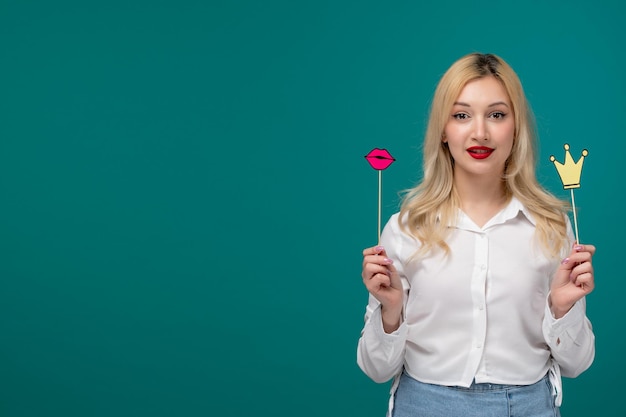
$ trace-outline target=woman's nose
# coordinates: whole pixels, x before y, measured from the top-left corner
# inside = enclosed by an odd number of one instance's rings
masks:
[[[488,134],[486,124],[487,123],[483,120],[478,118],[474,120],[473,132],[472,135],[473,135],[472,139],[479,140],[487,140],[488,138]]]

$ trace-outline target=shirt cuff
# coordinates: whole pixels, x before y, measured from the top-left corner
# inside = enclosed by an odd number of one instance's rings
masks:
[[[395,343],[398,338],[405,338],[408,330],[407,325],[402,317],[400,325],[396,330],[391,333],[387,333],[384,331],[382,317],[382,309],[380,304],[373,312],[371,318],[370,317],[371,324],[374,328],[375,332],[380,339],[389,343]]]
[[[543,323],[543,332],[546,340],[552,349],[566,350],[575,343],[576,337],[581,330],[585,322],[585,311],[582,299],[577,301],[567,313],[562,317],[558,319],[554,318],[549,305],[549,294],[545,304],[545,311]]]

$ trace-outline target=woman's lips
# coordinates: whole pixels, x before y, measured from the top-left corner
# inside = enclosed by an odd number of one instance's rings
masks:
[[[487,147],[482,146],[478,146],[476,147],[471,147],[467,149],[467,151],[472,158],[476,159],[484,159],[490,156],[494,149]]]
[[[373,148],[365,157],[369,163],[374,169],[379,170],[383,170],[389,167],[395,160],[386,149]]]

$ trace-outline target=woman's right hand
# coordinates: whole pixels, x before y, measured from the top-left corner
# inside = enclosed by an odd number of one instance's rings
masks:
[[[362,275],[363,281],[369,293],[377,299],[381,304],[382,309],[383,327],[388,334],[399,327],[401,319],[403,303],[403,290],[402,283],[392,260],[388,258],[383,247],[378,246],[374,247],[363,249],[363,264]]]

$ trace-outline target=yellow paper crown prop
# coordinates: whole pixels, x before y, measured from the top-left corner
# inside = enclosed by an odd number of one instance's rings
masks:
[[[581,154],[581,156],[577,162],[574,161],[569,151],[570,148],[568,144],[564,144],[565,154],[565,162],[563,163],[558,162],[554,156],[550,156],[550,159],[554,164],[561,179],[564,189],[580,188],[580,180],[584,159],[588,154],[588,150],[584,149]]]
[[[588,149],[583,149],[581,156],[577,162],[574,161],[569,151],[570,147],[568,143],[564,145],[565,153],[565,159],[564,163],[557,162],[555,157],[551,154],[550,159],[553,163],[561,179],[564,189],[570,189],[574,222],[576,243],[580,243],[579,239],[576,208],[574,197],[574,188],[580,188],[580,181],[584,160],[588,153]]]

